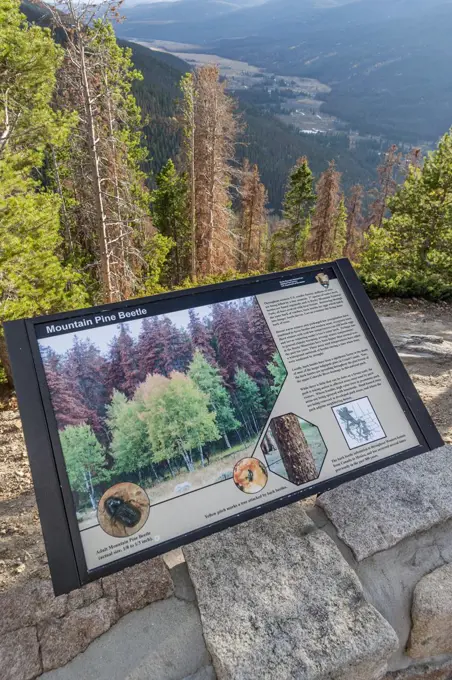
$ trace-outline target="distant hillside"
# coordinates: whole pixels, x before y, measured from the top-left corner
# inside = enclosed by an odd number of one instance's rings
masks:
[[[219,0],[181,0],[177,2],[142,4],[131,7],[125,6],[123,12],[127,20],[118,29],[121,35],[144,39],[148,37],[192,43],[196,42],[205,43],[216,39],[257,35],[265,29],[269,29],[280,21],[305,19],[314,16],[321,10],[356,2],[360,0],[264,0],[239,7],[234,1],[226,2]],[[191,39],[187,34],[187,24],[193,32]]]
[[[158,24],[169,22],[199,22],[214,19],[250,6],[261,4],[265,0],[183,0],[178,2],[138,3],[131,5],[126,3],[120,11],[127,17],[128,26],[136,22],[154,23]]]
[[[203,49],[219,55],[245,61],[283,75],[296,75],[317,78],[333,87],[322,110],[345,120],[360,133],[382,135],[409,142],[434,141],[452,125],[452,85],[449,72],[452,59],[452,0],[345,0],[340,4],[332,0],[268,0],[264,5],[231,12],[221,18],[180,21],[175,19],[163,25],[152,24],[152,20],[140,22],[137,14],[131,23],[126,23],[119,28],[121,34],[143,39],[162,39],[203,44]]]
[[[336,159],[339,170],[343,172],[344,186],[348,188],[358,182],[368,185],[373,181],[375,169],[378,159],[378,145],[369,142],[350,151],[348,137],[344,135],[328,136],[302,135],[270,115],[262,114],[252,106],[239,103],[238,107],[246,124],[244,132],[237,146],[237,164],[246,156],[259,166],[263,181],[268,189],[271,209],[280,210],[289,171],[300,156],[307,155],[314,171],[317,175],[324,171],[332,158]],[[143,46],[120,39],[120,44],[131,49],[135,66],[143,73],[143,80],[135,83],[133,89],[146,121],[144,129],[144,138],[149,151],[149,159],[145,169],[150,178],[160,170],[169,157],[177,158],[180,148],[180,133],[177,126],[177,100],[180,96],[179,80],[190,68],[184,61],[167,53],[151,50]],[[21,8],[30,20],[45,24],[48,19],[42,9],[25,2]]]
[[[335,157],[339,169],[343,174],[344,185],[347,189],[359,181],[368,186],[375,178],[375,170],[378,160],[378,145],[368,142],[350,151],[348,137],[344,135],[326,136],[302,135],[273,116],[262,114],[255,107],[239,102],[238,107],[246,127],[236,148],[238,164],[245,157],[258,164],[263,181],[269,192],[270,206],[276,210],[280,209],[289,172],[300,156],[307,154],[314,172],[318,175],[325,170],[330,160]],[[177,106],[176,101],[181,96],[178,85],[181,77],[189,68],[186,63],[166,53],[154,51],[140,45],[120,40],[120,44],[132,48],[134,65],[143,73],[144,79],[134,85],[134,92],[145,116],[151,119],[144,131],[151,158],[147,170],[152,173],[158,172],[169,157],[176,158],[179,152],[180,136],[175,119]]]

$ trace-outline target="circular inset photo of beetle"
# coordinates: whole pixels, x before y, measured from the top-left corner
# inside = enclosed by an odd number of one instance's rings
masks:
[[[259,492],[266,486],[268,479],[268,474],[267,470],[261,461],[255,458],[246,458],[237,462],[233,471],[233,479],[235,484],[240,491],[249,494],[254,494]]]
[[[98,520],[101,527],[106,533],[114,537],[125,537],[133,535],[141,529],[145,523],[149,515],[149,499],[146,493],[142,488],[135,484],[127,482],[123,482],[115,485],[107,490],[103,495],[98,506]]]

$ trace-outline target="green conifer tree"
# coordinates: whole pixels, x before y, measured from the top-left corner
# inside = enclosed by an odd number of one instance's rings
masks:
[[[288,235],[286,227],[280,227],[274,231],[270,238],[270,242],[268,260],[268,271],[274,271],[282,270],[289,266],[290,256],[288,252]]]
[[[306,157],[301,157],[290,174],[288,188],[284,200],[284,218],[288,221],[287,230],[287,235],[293,260],[290,264],[294,264],[298,261],[303,260],[305,245],[309,236],[311,222],[310,218],[315,206],[316,200],[316,195],[314,189],[314,178]]]
[[[60,198],[45,191],[36,179],[36,169],[42,165],[46,146],[52,144],[59,147],[65,143],[72,121],[70,117],[55,113],[50,105],[55,85],[55,75],[62,58],[62,52],[54,43],[49,31],[35,26],[29,26],[20,11],[18,0],[0,0],[0,272],[0,319],[5,320],[47,313],[61,309],[80,306],[86,302],[86,297],[79,283],[79,278],[71,268],[63,265],[59,256],[61,244],[59,216]],[[0,359],[8,373],[8,363],[3,343],[0,339]]]
[[[424,279],[428,288],[452,284],[452,129],[440,141],[436,150],[428,155],[422,168],[412,164],[404,183],[388,203],[391,214],[390,218],[383,220],[382,228],[372,226],[366,238],[367,244],[363,257],[362,270],[367,279],[378,279],[390,282],[395,286],[406,286],[408,281],[417,282],[418,287]]]
[[[238,412],[242,418],[250,436],[257,435],[260,429],[260,419],[263,411],[262,396],[257,384],[244,369],[238,368],[235,373],[234,381],[235,385],[235,394]]]
[[[274,395],[278,396],[281,390],[283,384],[286,379],[287,375],[287,371],[284,364],[281,356],[279,352],[275,352],[272,358],[272,362],[268,364],[267,368],[273,379],[273,385],[271,386],[271,390]]]
[[[189,206],[187,179],[185,175],[178,174],[171,158],[156,178],[157,189],[151,193],[152,209],[154,227],[158,229],[161,234],[171,239],[174,244],[170,251],[163,275],[164,282],[171,286],[178,285],[190,275],[191,259],[191,228],[188,210]]]

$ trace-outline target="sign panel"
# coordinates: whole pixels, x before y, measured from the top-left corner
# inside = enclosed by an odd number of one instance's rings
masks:
[[[441,445],[441,440],[348,261],[342,260],[329,264],[43,318],[6,324],[6,332],[55,590],[63,593],[91,580],[272,509],[319,492],[373,470]]]

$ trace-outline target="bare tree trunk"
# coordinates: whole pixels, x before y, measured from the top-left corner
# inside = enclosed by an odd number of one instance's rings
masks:
[[[253,230],[254,215],[256,195],[256,188],[253,182],[251,197],[251,202],[249,208],[248,236],[247,240],[246,259],[246,267],[245,272],[248,273],[250,269],[251,249]]]
[[[0,135],[0,153],[3,151],[7,144],[9,137],[11,133],[11,126],[9,112],[8,97],[9,87],[4,94],[4,128]]]
[[[167,462],[168,466],[170,471],[170,473],[173,479],[175,477],[173,469],[171,465],[170,459],[168,457]]]
[[[89,137],[89,146],[90,158],[95,186],[94,196],[95,200],[96,216],[97,218],[96,223],[98,234],[100,254],[100,263],[102,287],[104,302],[108,303],[113,301],[113,295],[109,255],[108,250],[108,241],[106,219],[103,200],[102,189],[102,184],[100,170],[100,160],[97,151],[97,147],[98,141],[96,133],[89,81],[87,70],[83,39],[81,39],[79,48],[80,50],[80,57],[81,73]],[[78,32],[81,33],[80,27]]]
[[[215,193],[216,171],[217,152],[216,150],[218,114],[217,92],[217,88],[213,88],[213,96],[211,104],[212,109],[211,114],[212,121],[210,159],[209,184],[209,198],[208,202],[209,208],[209,224],[207,238],[207,275],[212,274],[212,262],[214,239],[215,221],[214,217],[215,213]]]
[[[127,227],[123,222],[121,204],[121,196],[117,164],[117,155],[116,140],[111,103],[111,94],[107,74],[105,74],[105,84],[107,105],[108,119],[110,135],[110,142],[112,150],[112,161],[113,179],[117,216],[116,216],[119,226],[119,237],[120,263],[121,274],[126,278],[126,262],[127,260],[125,242]],[[116,289],[120,288],[117,284]]]
[[[271,425],[271,430],[278,447],[289,481],[297,485],[301,485],[316,479],[318,475],[313,456],[302,430],[298,419],[294,414],[290,414],[273,419]]]
[[[192,281],[196,281],[197,267],[196,229],[196,186],[195,163],[195,132],[194,109],[193,107],[192,116],[192,126],[190,136],[190,148],[191,152],[190,159],[190,202],[191,236],[191,246],[192,250],[191,257],[191,275]]]
[[[94,492],[92,486],[92,485],[89,474],[86,470],[84,474],[85,480],[85,482],[86,490],[90,499],[91,504],[93,509],[95,510],[96,508],[96,504],[94,496]]]
[[[196,167],[196,124],[195,101],[195,84],[193,74],[188,74],[182,79],[181,88],[183,93],[182,116],[182,121],[185,139],[184,146],[184,165],[189,178],[189,190],[191,242],[190,274],[192,281],[195,281],[197,276],[197,260],[198,256],[197,251],[197,222],[196,199],[197,176]]]

